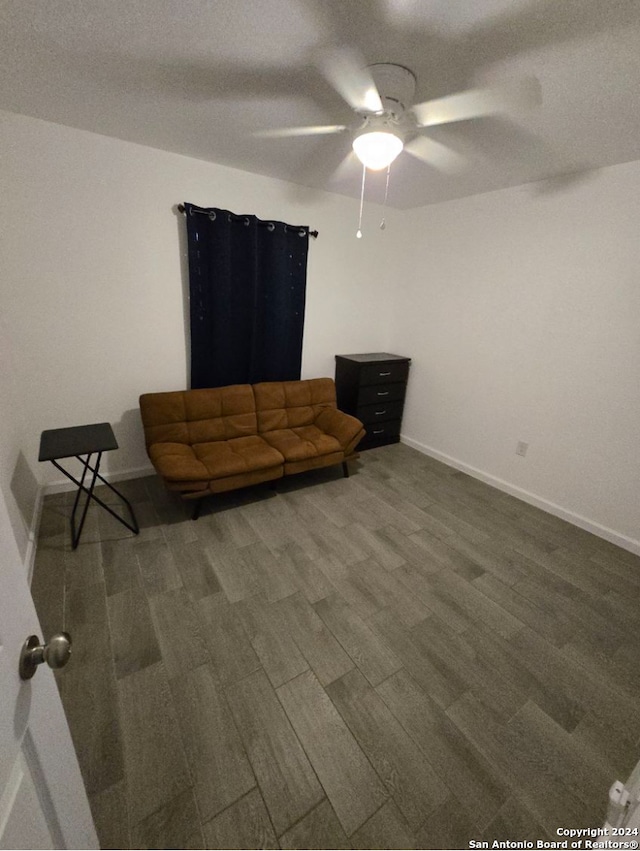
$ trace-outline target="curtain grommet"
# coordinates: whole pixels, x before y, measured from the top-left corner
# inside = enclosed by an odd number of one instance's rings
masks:
[[[212,222],[215,221],[217,216],[216,215],[215,211],[211,211],[208,215],[208,217]]]
[[[269,222],[268,224],[267,222],[267,228],[269,232],[271,232],[275,231],[276,228],[274,223],[273,222]]]
[[[244,224],[247,228],[250,224],[250,220],[249,217],[245,217],[244,220]]]

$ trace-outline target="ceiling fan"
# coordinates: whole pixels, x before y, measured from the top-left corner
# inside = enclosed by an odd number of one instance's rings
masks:
[[[386,169],[403,150],[414,157],[446,173],[454,173],[466,167],[466,159],[449,147],[420,133],[425,128],[532,107],[541,103],[540,82],[534,77],[527,77],[498,86],[473,89],[417,104],[412,104],[417,79],[412,71],[398,64],[380,63],[364,66],[355,53],[346,49],[337,49],[322,61],[320,68],[326,79],[351,107],[359,118],[351,125],[321,125],[270,129],[254,132],[255,137],[272,138],[311,136],[351,132],[353,149],[363,166],[372,170]]]

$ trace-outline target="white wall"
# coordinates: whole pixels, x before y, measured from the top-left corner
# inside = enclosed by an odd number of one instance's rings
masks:
[[[404,213],[401,227],[408,250],[399,274],[390,348],[413,358],[403,432],[409,440],[580,517],[636,542],[640,537],[640,237],[640,162],[603,169],[585,182],[549,195],[535,194],[531,186],[505,190]],[[531,444],[525,459],[514,454],[518,439]]]
[[[39,436],[43,429],[110,420],[122,448],[104,456],[105,468],[112,473],[148,467],[138,412],[139,393],[186,387],[187,375],[184,282],[184,221],[172,208],[184,200],[317,227],[320,239],[310,241],[303,376],[334,375],[334,353],[379,349],[384,314],[379,302],[386,289],[383,243],[377,238],[356,240],[358,202],[326,193],[306,194],[290,184],[14,114],[0,113],[4,183],[0,211],[3,245],[0,258],[0,302],[14,362],[12,377],[23,407],[21,425],[13,427],[12,458],[21,452],[33,476],[43,483],[61,478],[51,465],[37,463]],[[0,475],[5,491],[13,475],[12,459]],[[367,214],[372,234],[380,211],[368,206]],[[2,406],[8,398],[0,388]]]

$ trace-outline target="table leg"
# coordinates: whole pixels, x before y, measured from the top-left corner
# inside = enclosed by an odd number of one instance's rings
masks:
[[[89,503],[92,497],[101,459],[102,454],[100,451],[97,455],[97,460],[94,469],[90,465],[92,453],[89,453],[83,463],[84,464],[80,486],[76,495],[71,515],[71,527],[72,549],[76,549],[78,545],[87,514]],[[83,509],[79,527],[76,533],[75,521],[76,511],[78,506],[81,491],[87,492],[87,498]],[[88,490],[83,486],[88,469],[92,471],[91,483]]]
[[[93,500],[123,525],[135,534],[139,534],[139,527],[132,506],[125,496],[99,474],[99,469],[102,453],[99,452],[95,467],[91,467],[90,460],[93,453],[89,453],[85,460],[80,456],[74,456],[84,465],[81,480],[77,479],[60,465],[56,460],[51,459],[51,463],[67,477],[79,487],[74,503],[71,516],[71,528],[72,548],[77,549],[88,509],[89,502]],[[95,480],[99,480],[117,495],[127,506],[131,519],[131,523],[127,522],[124,518],[119,516],[111,507],[94,494]],[[87,493],[87,498],[83,510],[79,528],[75,531],[75,516],[78,506],[81,492]],[[84,483],[88,470],[92,473],[90,485],[88,489]]]
[[[98,474],[97,477],[102,483],[112,491],[124,502],[128,509],[131,519],[131,525],[117,514],[104,502],[94,495],[91,497],[116,518],[120,522],[136,534],[139,534],[139,527],[132,507],[128,499],[113,485]]]

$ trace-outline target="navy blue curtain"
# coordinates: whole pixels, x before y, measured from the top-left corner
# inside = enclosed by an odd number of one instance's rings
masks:
[[[300,379],[305,301],[309,228],[276,221],[263,221],[252,215],[239,215],[217,208],[204,208],[185,202],[189,263],[191,359],[191,388],[199,388],[265,381]]]

